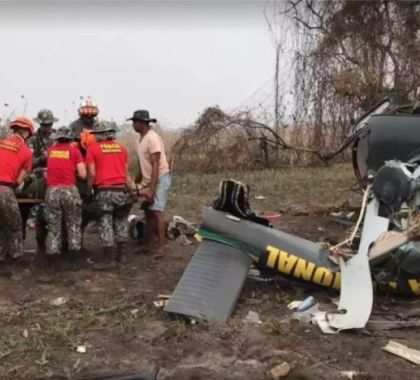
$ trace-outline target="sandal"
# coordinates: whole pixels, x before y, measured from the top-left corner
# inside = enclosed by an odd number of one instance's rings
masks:
[[[154,252],[152,251],[151,251],[147,248],[145,247],[144,247],[134,250],[134,254],[139,255],[150,255]]]
[[[150,255],[152,256],[153,260],[159,260],[163,258],[165,257],[163,256],[165,256],[163,252],[159,251],[156,251]]]

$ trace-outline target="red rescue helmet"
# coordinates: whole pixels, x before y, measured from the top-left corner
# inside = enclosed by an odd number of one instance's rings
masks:
[[[99,114],[99,110],[97,106],[91,99],[86,99],[88,100],[83,101],[79,107],[78,112],[80,116],[84,116],[93,117],[97,116]]]
[[[28,130],[30,132],[30,136],[32,136],[34,133],[34,125],[32,120],[31,119],[24,116],[17,118],[10,123],[10,128],[12,129],[16,129],[16,128]]]

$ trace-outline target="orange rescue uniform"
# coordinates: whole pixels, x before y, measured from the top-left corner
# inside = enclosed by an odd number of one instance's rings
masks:
[[[32,153],[21,136],[15,134],[0,141],[0,181],[4,184],[8,184],[13,187],[17,185],[18,176],[22,169],[29,171],[32,169]]]
[[[48,149],[47,154],[47,183],[48,187],[61,186],[75,186],[77,179],[76,175],[77,165],[83,162],[83,159],[79,149],[70,143],[57,143]]]
[[[124,186],[126,182],[126,166],[128,163],[128,156],[126,148],[114,140],[107,140],[95,143],[88,148],[86,160],[86,164],[95,164],[96,174],[95,185],[97,187]]]

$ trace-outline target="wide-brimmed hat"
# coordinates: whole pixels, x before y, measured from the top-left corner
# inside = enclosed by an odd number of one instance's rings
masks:
[[[136,110],[131,118],[127,119],[127,121],[134,120],[132,121],[136,120],[140,121],[156,123],[157,121],[158,120],[154,118],[150,118],[149,111],[145,110]]]
[[[51,110],[47,109],[41,109],[38,113],[36,118],[34,120],[38,123],[42,125],[44,124],[46,125],[53,124],[53,123],[58,121],[58,119],[54,117],[53,113]]]

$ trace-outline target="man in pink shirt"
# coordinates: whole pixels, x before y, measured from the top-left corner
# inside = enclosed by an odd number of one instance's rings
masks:
[[[169,165],[166,157],[164,145],[162,139],[155,131],[151,130],[150,123],[156,123],[156,119],[150,118],[148,110],[137,110],[129,120],[132,121],[134,130],[142,135],[141,136],[136,148],[140,166],[141,188],[140,195],[145,198],[145,209],[147,228],[147,242],[146,253],[161,253],[163,247],[166,243],[166,230],[164,211],[167,200],[167,194],[171,184],[171,175]],[[158,246],[156,246],[155,239],[156,235],[158,238]]]

